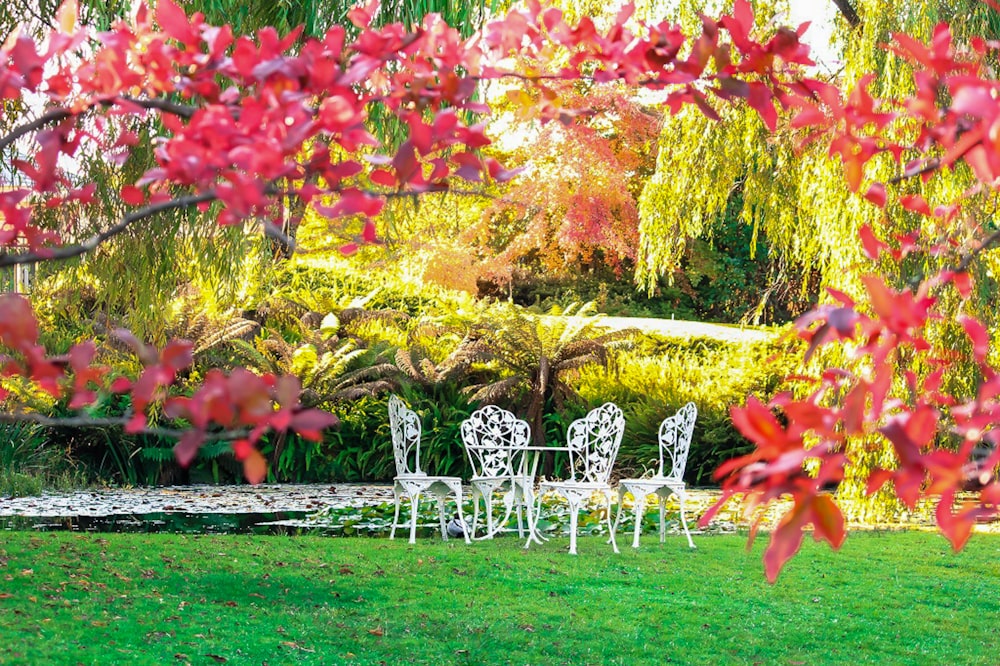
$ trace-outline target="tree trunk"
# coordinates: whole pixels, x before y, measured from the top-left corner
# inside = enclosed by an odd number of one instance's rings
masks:
[[[861,24],[861,18],[854,7],[849,0],[833,0],[839,11],[852,28],[858,28]]]

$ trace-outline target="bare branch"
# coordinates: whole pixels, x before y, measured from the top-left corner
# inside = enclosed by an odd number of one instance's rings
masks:
[[[852,28],[858,28],[862,23],[861,18],[854,6],[852,6],[849,0],[832,0],[842,15]]]
[[[54,108],[47,111],[36,119],[14,129],[0,140],[0,151],[4,150],[11,144],[27,134],[37,131],[47,125],[54,124],[73,116],[82,114],[92,109],[96,105],[90,105],[78,111],[73,111],[63,108]],[[103,100],[98,103],[103,106],[113,106],[118,100],[147,109],[153,109],[179,116],[185,118],[189,118],[197,111],[195,107],[181,104],[164,99],[152,98],[148,99],[125,96],[121,96],[114,99]]]
[[[0,151],[4,150],[12,143],[16,141],[26,134],[36,131],[49,124],[60,122],[74,115],[72,111],[65,109],[58,108],[48,111],[32,121],[16,128],[0,140]]]
[[[959,263],[954,269],[955,272],[966,272],[976,257],[984,251],[1000,242],[1000,230],[996,230],[990,234],[976,247],[963,257]]]
[[[264,233],[266,237],[276,240],[286,251],[293,252],[297,249],[295,240],[286,234],[272,222],[264,219],[263,224]]]
[[[177,103],[166,99],[154,98],[137,98],[129,96],[119,96],[117,99],[139,106],[146,109],[153,109],[168,113],[185,118],[191,118],[197,109],[193,106]],[[107,106],[113,104],[113,101],[104,101],[103,104]]]
[[[80,244],[60,247],[55,249],[15,254],[0,254],[0,267],[45,261],[66,259],[78,256],[94,250],[102,243],[122,232],[135,222],[158,213],[179,208],[183,208],[214,200],[218,197],[213,190],[202,194],[190,195],[146,206],[125,216],[120,222],[111,227],[92,236]]]
[[[119,417],[91,417],[85,416],[52,418],[36,413],[12,413],[0,412],[0,423],[31,423],[48,427],[103,427],[107,426],[124,427],[132,419],[131,415]],[[246,429],[238,431],[224,431],[204,434],[204,441],[232,441],[245,438],[250,434]],[[147,427],[133,434],[145,434],[178,439],[191,430],[154,427]]]

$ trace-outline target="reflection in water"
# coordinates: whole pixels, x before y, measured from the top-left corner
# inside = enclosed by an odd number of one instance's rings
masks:
[[[29,529],[40,531],[66,530],[85,532],[180,533],[185,534],[274,534],[321,533],[326,530],[321,526],[315,528],[283,524],[284,521],[300,521],[311,513],[303,511],[286,511],[270,513],[194,513],[168,512],[133,514],[117,514],[102,516],[74,516],[52,517],[14,516],[0,517],[0,530]]]

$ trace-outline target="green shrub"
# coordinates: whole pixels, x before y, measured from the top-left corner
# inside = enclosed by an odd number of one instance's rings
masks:
[[[0,423],[0,496],[20,496],[37,495],[47,488],[60,489],[84,485],[85,479],[66,454],[65,449],[52,442],[49,431],[41,426],[29,423]]]
[[[626,414],[626,432],[616,467],[622,475],[638,475],[657,466],[658,456],[657,434],[661,421],[691,400],[698,408],[698,415],[685,477],[690,484],[699,485],[712,484],[712,473],[723,461],[749,451],[752,445],[735,430],[729,415],[729,406],[743,402],[748,392],[768,396],[773,394],[788,368],[778,362],[767,362],[779,349],[777,342],[731,343],[701,339],[674,340],[647,336],[632,350],[620,351],[609,368],[589,367],[581,371],[579,392],[591,406],[610,401],[619,405]]]

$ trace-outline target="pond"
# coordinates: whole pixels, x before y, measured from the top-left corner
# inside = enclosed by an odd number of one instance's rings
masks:
[[[115,489],[95,489],[17,498],[0,498],[0,530],[69,530],[85,532],[136,532],[279,534],[324,534],[336,536],[388,536],[393,514],[392,486],[388,485],[349,484],[271,485],[212,486],[208,485]],[[565,505],[545,504],[541,523],[545,531],[565,531],[569,523]],[[718,496],[718,490],[690,490],[688,514],[693,533],[695,520]],[[429,526],[418,529],[420,536],[434,536],[437,517],[433,502],[422,502],[420,522]],[[580,533],[601,533],[605,529],[597,511],[581,514]],[[715,521],[711,531],[730,531],[734,524],[727,519]],[[647,527],[655,531],[655,516],[649,513]],[[672,532],[678,514],[670,515]]]
[[[95,532],[249,533],[258,534],[295,534],[301,532],[344,532],[343,526],[328,520],[310,520],[312,516],[346,513],[350,516],[366,513],[381,514],[376,508],[389,504],[391,517],[392,491],[389,485],[338,484],[334,485],[272,485],[215,486],[203,485],[149,488],[99,489],[60,493],[46,493],[40,496],[0,499],[0,529],[69,530]],[[367,526],[364,521],[355,519],[352,525]],[[372,528],[384,521],[375,520]],[[356,527],[350,533],[361,531]]]

